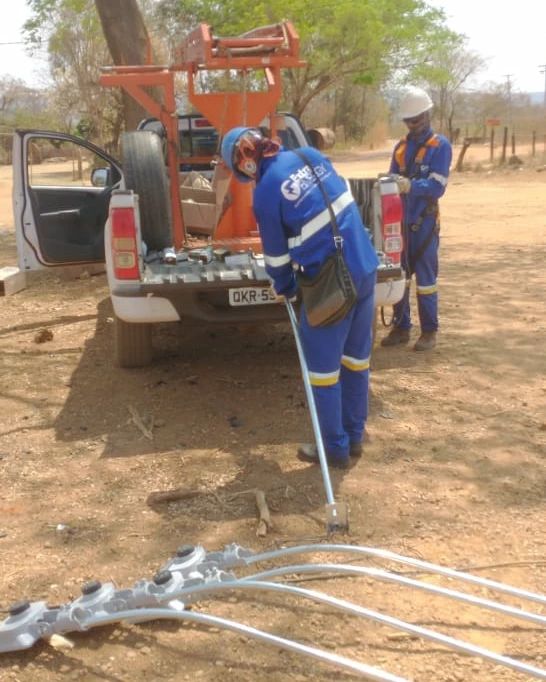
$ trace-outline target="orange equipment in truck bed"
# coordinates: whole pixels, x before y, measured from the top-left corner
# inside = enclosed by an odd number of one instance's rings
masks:
[[[178,250],[187,240],[180,202],[179,175],[179,136],[177,110],[175,96],[175,76],[177,72],[185,72],[187,80],[187,96],[190,102],[218,131],[221,136],[237,125],[257,126],[269,115],[271,135],[276,135],[275,110],[281,96],[281,69],[304,66],[299,57],[299,37],[290,21],[258,28],[236,37],[216,38],[207,24],[201,24],[185,38],[177,53],[177,63],[171,65],[115,66],[106,68],[100,78],[101,85],[121,87],[164,125],[167,139],[167,160],[170,183],[174,245]],[[230,200],[215,230],[214,238],[224,245],[229,245],[230,240],[249,248],[260,243],[251,206],[251,186],[236,182],[232,177],[230,185]],[[199,80],[205,71],[223,71],[225,78],[207,79],[211,82],[234,82],[231,72],[236,72],[235,88],[206,90],[199,87]],[[152,87],[162,93],[162,102],[155,100],[147,91]],[[263,79],[258,78],[258,71],[263,72]]]

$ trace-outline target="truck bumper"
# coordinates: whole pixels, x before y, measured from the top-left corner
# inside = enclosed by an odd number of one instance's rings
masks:
[[[114,311],[117,317],[126,322],[135,323],[154,323],[179,321],[180,317],[171,302],[165,298],[152,296],[139,296],[129,295],[127,296],[112,294],[111,298]]]
[[[118,318],[129,323],[150,323],[177,322],[184,318],[199,319],[208,322],[215,322],[237,324],[264,322],[272,323],[286,321],[286,311],[284,305],[277,303],[231,307],[227,301],[227,291],[225,287],[211,287],[207,290],[190,286],[172,286],[168,298],[155,294],[154,287],[145,285],[125,291],[113,291],[111,297],[114,310]],[[406,283],[402,270],[387,271],[379,269],[375,292],[375,305],[379,307],[393,305],[402,299]]]

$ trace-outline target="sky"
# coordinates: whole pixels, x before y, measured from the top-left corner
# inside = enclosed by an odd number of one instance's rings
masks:
[[[487,62],[487,69],[479,74],[472,85],[479,86],[489,81],[506,84],[509,80],[513,92],[545,92],[546,75],[541,72],[546,64],[546,43],[544,27],[546,23],[546,3],[542,0],[521,0],[510,4],[489,2],[485,0],[427,0],[429,5],[444,9],[449,28],[468,37],[467,48],[480,54]],[[21,28],[30,13],[24,0],[1,0],[6,4],[0,24],[0,76],[7,75],[22,79],[30,86],[39,87],[47,76],[47,64],[44,54],[31,57],[25,54],[24,45],[7,45],[3,43],[22,41]]]
[[[513,92],[545,92],[545,74],[541,72],[546,66],[546,42],[544,29],[546,22],[546,3],[542,0],[519,0],[514,3],[491,2],[484,0],[427,0],[429,5],[443,9],[447,18],[446,25],[455,32],[465,34],[468,39],[466,47],[479,55],[488,62],[486,69],[478,75],[476,81],[477,85],[490,81],[507,84],[509,80]]]
[[[8,75],[23,80],[31,87],[40,87],[47,78],[47,62],[43,53],[32,58],[27,55],[22,44],[5,44],[9,43],[17,43],[23,40],[21,33],[22,25],[31,16],[25,0],[0,0],[4,6],[0,26],[0,76]]]

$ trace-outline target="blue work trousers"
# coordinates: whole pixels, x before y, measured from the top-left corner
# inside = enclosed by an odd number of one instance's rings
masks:
[[[438,292],[437,281],[439,264],[438,260],[439,234],[434,228],[435,219],[428,218],[415,232],[408,226],[405,242],[405,250],[402,256],[402,261],[407,273],[413,265],[416,283],[417,305],[421,331],[426,332],[437,331],[439,325],[438,320]],[[394,326],[408,331],[411,327],[410,298],[411,278],[408,278],[403,298],[394,307]],[[423,243],[427,239],[431,229],[435,230],[431,239],[423,253],[419,257],[419,252]]]
[[[368,413],[369,368],[372,343],[372,328],[374,312],[374,293],[376,272],[363,278],[357,288],[358,298],[356,304],[346,317],[336,324],[324,327],[310,327],[303,306],[301,312],[300,327],[301,337],[316,405],[325,451],[334,458],[343,459],[348,457],[350,444],[362,443],[364,428]]]

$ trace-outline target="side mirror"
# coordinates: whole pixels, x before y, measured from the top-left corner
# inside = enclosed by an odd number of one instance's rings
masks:
[[[312,129],[308,129],[307,132],[309,138],[312,146],[321,151],[331,149],[335,143],[335,135],[334,131],[328,128],[314,128]]]
[[[91,175],[91,184],[95,187],[106,187],[112,185],[111,178],[111,169],[106,167],[102,168],[96,168],[92,170]]]

